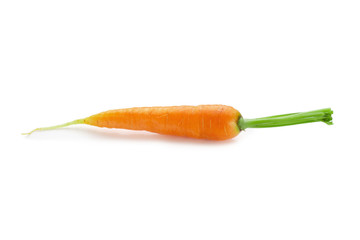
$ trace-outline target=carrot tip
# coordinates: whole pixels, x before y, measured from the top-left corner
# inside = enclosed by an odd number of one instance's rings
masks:
[[[77,120],[76,120],[62,124],[54,126],[49,127],[37,128],[27,133],[22,133],[22,135],[29,135],[36,131],[51,130],[60,128],[76,124],[82,124],[84,123],[84,119],[79,119]]]
[[[40,130],[42,129],[38,128],[36,129],[35,129],[27,133],[21,133],[21,135],[30,135],[35,131]]]

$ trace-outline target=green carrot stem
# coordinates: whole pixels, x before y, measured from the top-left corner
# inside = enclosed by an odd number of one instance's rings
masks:
[[[51,130],[64,127],[76,124],[80,124],[84,123],[84,119],[79,119],[77,120],[76,120],[62,124],[54,126],[49,127],[37,128],[31,131],[32,132],[24,133],[21,134],[25,135],[29,135],[34,132],[37,131],[47,130]]]
[[[323,122],[329,125],[332,125],[332,115],[333,111],[330,108],[322,109],[312,111],[295,113],[285,114],[266,117],[261,118],[249,119],[239,118],[238,125],[241,130],[248,128],[261,128],[276,127],[292,125],[299,124],[315,122]]]

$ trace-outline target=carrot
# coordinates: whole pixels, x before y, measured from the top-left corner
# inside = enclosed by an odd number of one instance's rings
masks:
[[[223,105],[200,105],[198,106],[183,106],[161,107],[141,107],[113,110],[108,111],[93,115],[89,117],[72,121],[67,123],[50,127],[38,128],[26,134],[30,134],[35,131],[56,129],[76,124],[86,124],[99,127],[127,129],[132,130],[145,130],[151,132],[162,134],[212,140],[222,140],[231,139],[247,128],[258,128],[275,127],[322,121],[330,125],[332,124],[332,116],[333,111],[329,108],[306,112],[286,114],[254,119],[244,119],[240,113],[232,107]]]

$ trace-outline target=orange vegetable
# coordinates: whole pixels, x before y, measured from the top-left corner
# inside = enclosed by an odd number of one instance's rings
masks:
[[[93,115],[86,118],[51,127],[41,128],[36,129],[27,134],[40,130],[49,130],[76,124],[86,124],[99,127],[128,129],[133,130],[145,130],[151,132],[162,134],[212,140],[223,140],[230,139],[238,135],[240,131],[249,128],[273,127],[297,124],[311,122],[322,121],[328,124],[332,124],[331,109],[324,109],[302,113],[296,113],[253,119],[244,119],[238,111],[232,107],[223,105],[201,105],[197,106],[183,106],[161,107],[142,107],[112,110]]]

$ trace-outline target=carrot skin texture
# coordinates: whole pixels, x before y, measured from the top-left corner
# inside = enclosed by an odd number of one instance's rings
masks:
[[[213,140],[225,140],[230,139],[238,135],[240,131],[237,123],[241,115],[237,110],[232,107],[223,105],[200,105],[198,106],[182,106],[160,107],[142,107],[112,110],[93,115],[83,120],[85,124],[101,127],[126,129],[133,130],[143,130],[161,134]]]

